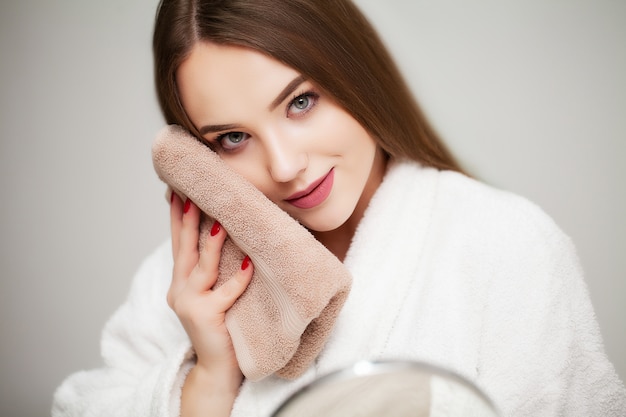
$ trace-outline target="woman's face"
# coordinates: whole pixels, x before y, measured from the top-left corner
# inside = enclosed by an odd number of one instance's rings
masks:
[[[382,153],[369,133],[333,100],[330,96],[293,69],[250,49],[199,42],[177,71],[177,82],[183,106],[194,125],[228,165],[252,183],[272,201],[311,230],[321,232],[335,230],[350,220],[357,225],[373,193],[381,182],[385,163]]]

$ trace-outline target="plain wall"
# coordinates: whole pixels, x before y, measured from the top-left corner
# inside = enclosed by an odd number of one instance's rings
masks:
[[[163,123],[153,91],[150,38],[157,0],[58,1],[25,0],[0,3],[0,188],[3,196],[0,211],[1,260],[0,267],[0,416],[48,415],[53,389],[72,371],[99,366],[99,334],[106,320],[124,300],[132,276],[143,258],[168,235],[168,210],[163,187],[151,170],[150,143]],[[573,239],[578,248],[609,355],[623,380],[626,375],[626,278],[626,220],[625,178],[626,100],[626,3],[608,0],[479,2],[399,0],[360,0],[393,51],[427,113],[470,172],[489,183],[521,194],[540,204]]]

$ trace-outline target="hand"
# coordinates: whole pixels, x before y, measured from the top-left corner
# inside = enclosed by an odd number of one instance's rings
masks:
[[[225,314],[247,287],[252,276],[253,267],[248,258],[244,259],[241,269],[232,277],[217,289],[212,289],[218,278],[218,268],[222,246],[227,234],[218,223],[214,224],[202,251],[198,251],[200,209],[188,199],[185,203],[174,193],[171,204],[171,225],[174,265],[172,282],[167,295],[167,302],[177,315],[189,337],[197,356],[197,362],[192,372],[194,377],[187,380],[219,383],[222,389],[234,390],[235,395],[243,377],[238,365],[230,337],[225,324]],[[184,390],[188,389],[186,381]]]

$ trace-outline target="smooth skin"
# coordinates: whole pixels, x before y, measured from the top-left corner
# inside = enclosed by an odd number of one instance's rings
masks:
[[[312,231],[316,238],[340,259],[344,258],[355,231],[373,194],[382,180],[385,169],[385,159],[375,139],[327,93],[293,69],[263,54],[241,47],[219,45],[200,41],[192,50],[189,56],[179,67],[176,80],[182,104],[190,119],[203,135],[204,140],[213,146],[224,162],[249,181],[275,204]],[[289,197],[305,189],[327,174],[334,169],[334,183],[329,197],[316,207],[300,209],[289,202]]]
[[[253,267],[250,263],[217,289],[211,289],[217,280],[220,252],[227,234],[222,228],[213,236],[209,236],[201,253],[198,249],[200,214],[199,208],[189,201],[184,202],[174,193],[171,204],[171,228],[174,263],[173,278],[167,297],[168,303],[178,316],[185,330],[189,336],[197,357],[197,362],[188,375],[183,389],[181,403],[181,416],[225,416],[229,415],[243,377],[238,365],[231,340],[224,321],[225,312],[230,308],[247,287],[252,276]]]
[[[177,71],[177,83],[183,106],[191,120],[224,161],[281,208],[311,230],[315,237],[340,259],[344,259],[356,228],[372,196],[382,181],[387,161],[373,137],[326,93],[291,68],[250,49],[201,42],[196,45]],[[224,320],[226,312],[246,289],[252,276],[253,266],[245,267],[218,289],[212,289],[217,279],[220,252],[227,233],[222,229],[209,237],[202,252],[198,251],[200,211],[193,203],[186,203],[175,195],[170,206],[174,264],[173,278],[167,299],[188,334],[197,356],[197,363],[185,380],[181,401],[181,416],[229,416],[243,379]],[[304,209],[293,204],[293,196],[311,189],[331,172],[333,177],[332,188],[327,197]]]

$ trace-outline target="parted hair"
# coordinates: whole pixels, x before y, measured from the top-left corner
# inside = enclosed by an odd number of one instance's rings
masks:
[[[396,158],[408,158],[434,168],[461,171],[459,166],[424,115],[385,46],[372,26],[356,6],[350,0],[161,0],[157,12],[153,40],[155,83],[160,106],[167,123],[182,125],[198,136],[198,131],[186,114],[179,97],[176,82],[176,71],[198,41],[251,48],[291,67],[329,94],[371,134],[387,154]]]

